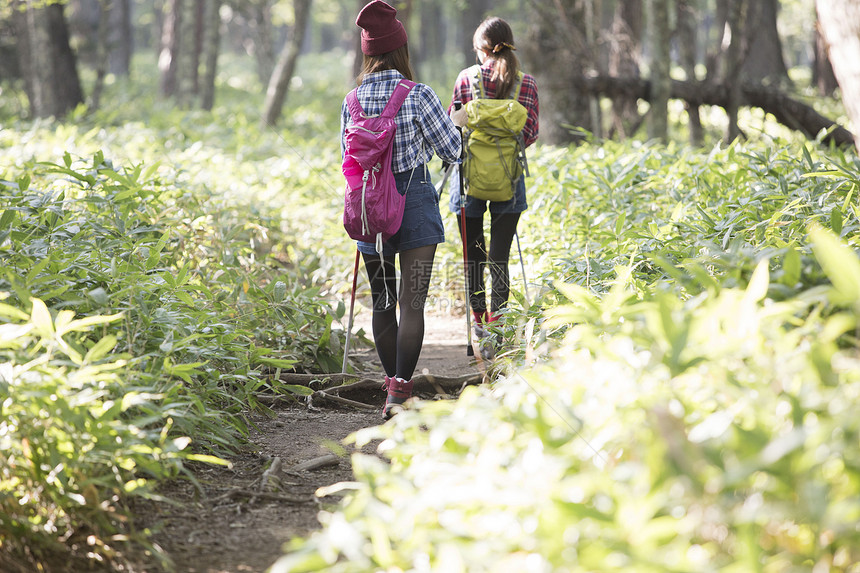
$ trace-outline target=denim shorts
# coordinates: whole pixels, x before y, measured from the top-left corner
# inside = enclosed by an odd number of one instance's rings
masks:
[[[514,195],[509,201],[489,201],[479,199],[466,195],[465,212],[466,217],[482,218],[489,203],[489,212],[498,214],[521,213],[528,209],[524,176],[517,183]],[[449,208],[452,213],[459,214],[461,205],[459,183],[458,166],[451,173],[449,184]]]
[[[396,185],[399,192],[406,197],[404,214],[400,230],[383,244],[383,255],[391,255],[407,250],[441,243],[445,241],[443,224],[439,207],[439,198],[430,177],[430,172],[423,164],[412,170],[394,174]],[[365,254],[376,254],[375,243],[357,240],[358,250]]]

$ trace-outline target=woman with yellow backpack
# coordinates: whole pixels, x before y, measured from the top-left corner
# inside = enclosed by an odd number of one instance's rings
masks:
[[[497,320],[509,297],[510,290],[509,255],[520,215],[527,207],[524,176],[528,173],[524,150],[538,139],[539,111],[537,86],[533,76],[520,72],[512,30],[506,21],[490,16],[479,25],[472,38],[478,64],[461,71],[456,80],[449,112],[454,123],[463,129],[465,147],[460,184],[452,177],[449,209],[456,214],[465,252],[468,297],[473,319],[473,331],[478,339],[489,337],[488,326]],[[491,299],[488,307],[484,284],[484,270],[487,265],[491,271]],[[487,248],[482,217],[488,209],[490,213],[490,240]],[[482,344],[482,353],[486,358],[493,353],[490,347]],[[465,205],[462,200],[460,186],[465,190]]]

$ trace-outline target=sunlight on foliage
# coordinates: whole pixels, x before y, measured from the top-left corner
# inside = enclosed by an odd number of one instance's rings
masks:
[[[338,205],[327,169],[335,153],[288,142],[290,135],[271,132],[264,139],[250,134],[257,126],[234,115],[214,125],[174,109],[153,115],[148,122],[116,123],[109,109],[106,116],[66,125],[46,119],[0,131],[0,259],[0,406],[0,467],[0,560],[15,554],[32,562],[25,571],[50,554],[66,554],[70,560],[122,563],[124,546],[132,542],[159,553],[128,520],[128,497],[151,496],[156,484],[168,477],[189,477],[186,462],[224,463],[218,456],[239,447],[248,431],[245,415],[250,407],[269,412],[256,398],[260,392],[301,394],[276,380],[280,371],[337,372],[342,360],[342,304],[327,304],[346,277],[330,279],[337,249],[319,242],[324,226],[313,215],[326,194]]]
[[[516,304],[506,313],[507,365],[494,385],[467,389],[456,402],[423,402],[383,426],[360,431],[351,438],[360,446],[380,439],[379,451],[390,463],[360,453],[353,456],[357,481],[317,492],[320,496],[343,499],[321,515],[322,531],[292,542],[272,571],[761,571],[808,570],[853,571],[859,558],[860,428],[853,406],[860,397],[860,355],[857,350],[860,266],[857,253],[860,164],[855,157],[815,155],[807,148],[718,147],[706,153],[648,145],[604,143],[565,150],[546,149],[533,160],[533,194],[523,233],[531,279],[540,296],[530,307]]]
[[[762,141],[694,150],[675,144],[593,142],[565,149],[538,145],[530,153],[529,204],[519,227],[528,285],[515,272],[495,384],[466,390],[457,401],[428,402],[352,437],[361,446],[379,438],[383,457],[354,455],[355,480],[320,489],[322,530],[292,543],[274,571],[856,571],[860,542],[860,430],[854,409],[860,393],[858,218],[860,163],[855,156],[805,143],[777,142],[763,113],[748,124],[761,127]],[[354,246],[343,233],[337,128],[339,104],[350,82],[344,52],[320,72],[320,60],[302,58],[282,128],[258,129],[262,92],[251,69],[226,60],[213,112],[181,110],[155,97],[149,76],[108,84],[105,108],[92,116],[78,110],[68,121],[16,119],[24,107],[18,96],[2,92],[0,143],[0,528],[0,558],[25,559],[24,571],[52,555],[76,564],[108,563],[121,570],[126,544],[159,554],[129,518],[133,499],[155,496],[162,480],[179,476],[194,480],[187,462],[215,463],[243,442],[248,410],[271,412],[257,400],[260,392],[301,396],[307,389],[279,383],[280,371],[336,372],[342,360],[344,309]],[[439,248],[431,295],[435,306],[457,310],[462,291],[458,234],[442,196],[448,242]]]

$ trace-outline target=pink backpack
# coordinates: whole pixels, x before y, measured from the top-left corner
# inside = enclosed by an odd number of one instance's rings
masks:
[[[343,219],[345,229],[351,238],[376,243],[376,251],[381,254],[383,241],[394,235],[400,229],[405,205],[405,197],[397,191],[392,170],[393,145],[396,128],[394,118],[415,83],[402,78],[380,115],[367,116],[358,101],[355,88],[347,95],[346,100],[352,123],[345,129],[345,150],[342,168],[346,181],[345,205]]]

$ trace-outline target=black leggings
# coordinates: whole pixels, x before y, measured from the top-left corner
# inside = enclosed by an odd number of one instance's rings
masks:
[[[471,309],[478,314],[482,314],[488,309],[485,293],[484,268],[489,265],[492,286],[490,306],[490,312],[494,315],[506,305],[510,294],[509,259],[511,246],[520,214],[516,213],[495,214],[491,212],[489,251],[486,246],[485,241],[482,217],[465,217],[469,300]],[[457,217],[462,241],[462,225],[460,213]]]
[[[405,380],[412,378],[422,348],[424,335],[424,309],[431,277],[436,244],[400,252],[401,287],[398,295],[394,255],[384,257],[380,261],[380,256],[363,254],[364,261],[371,288],[373,309],[372,329],[378,355],[387,376],[396,376]],[[400,319],[398,325],[397,312],[398,301],[400,306]]]

